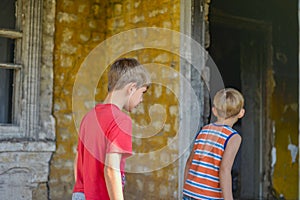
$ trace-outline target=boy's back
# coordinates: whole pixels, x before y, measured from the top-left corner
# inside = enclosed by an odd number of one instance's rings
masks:
[[[78,142],[78,151],[75,156],[74,164],[75,184],[72,200],[89,200],[124,199],[123,190],[125,175],[124,177],[125,158],[131,155],[132,151],[131,135],[132,125],[130,117],[126,114],[122,112],[123,109],[130,112],[143,101],[143,95],[147,90],[151,82],[149,73],[135,58],[120,58],[112,64],[108,73],[108,93],[102,104],[98,105],[83,118],[80,128]]]
[[[217,118],[216,122],[203,127],[200,133],[195,140],[194,147],[187,161],[184,176],[185,181],[183,193],[183,200],[202,199],[218,199],[233,200],[232,189],[231,171],[233,163],[241,142],[241,137],[232,127],[238,120],[244,116],[245,110],[243,109],[244,103],[244,98],[240,92],[232,88],[226,88],[217,92],[214,98],[212,111]]]
[[[183,193],[194,198],[199,199],[215,199],[222,198],[222,191],[220,186],[219,171],[223,154],[227,144],[227,141],[235,134],[237,134],[237,132],[229,126],[212,123],[203,127],[199,134],[196,137],[193,149],[194,154],[192,160],[190,168],[190,172],[187,177],[186,182]]]
[[[108,192],[106,187],[104,175],[105,157],[106,153],[118,153],[122,154],[121,167],[121,173],[124,178],[124,170],[125,158],[130,155],[132,151],[131,132],[132,126],[130,117],[123,112],[116,106],[112,104],[99,104],[87,114],[82,121],[79,134],[78,144],[77,180],[74,188],[74,192],[84,192],[86,199],[99,199],[104,200],[109,198]]]

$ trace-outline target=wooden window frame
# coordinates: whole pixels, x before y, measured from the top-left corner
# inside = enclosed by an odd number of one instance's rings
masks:
[[[42,18],[43,0],[16,0],[16,23],[15,30],[4,29],[0,29],[0,37],[15,39],[15,54],[14,63],[0,63],[0,68],[10,69],[14,69],[14,86],[12,107],[13,106],[12,112],[13,118],[11,124],[0,124],[0,140],[4,140],[14,138],[34,140],[39,138],[39,133],[41,129],[39,105],[40,99],[40,76],[42,51]]]

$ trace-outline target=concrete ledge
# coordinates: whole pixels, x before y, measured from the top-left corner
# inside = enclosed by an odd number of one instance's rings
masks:
[[[56,145],[54,141],[18,141],[14,142],[10,141],[0,141],[0,152],[54,152],[56,149]]]

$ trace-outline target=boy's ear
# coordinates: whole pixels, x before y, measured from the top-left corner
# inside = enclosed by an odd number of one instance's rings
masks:
[[[129,83],[127,86],[127,90],[128,94],[132,94],[136,89],[137,88],[137,84],[135,83]]]
[[[238,118],[242,118],[243,117],[245,113],[245,109],[243,108],[242,108],[239,113],[238,116]]]
[[[212,113],[213,111],[214,116],[217,116],[217,111],[215,107],[213,105],[212,109]]]

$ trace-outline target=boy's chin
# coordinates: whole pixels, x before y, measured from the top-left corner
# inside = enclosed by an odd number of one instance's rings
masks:
[[[125,107],[124,110],[127,112],[132,112],[132,108]]]
[[[129,106],[131,107],[124,107],[125,111],[130,112],[131,112],[135,109],[137,109],[135,108],[139,105],[137,105],[133,107]]]

